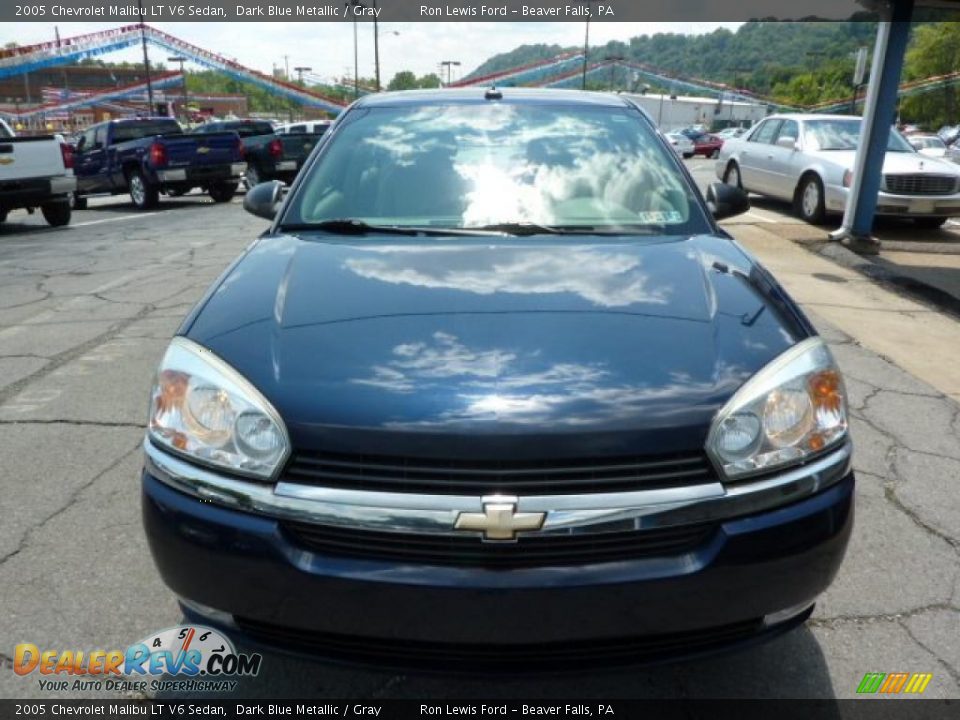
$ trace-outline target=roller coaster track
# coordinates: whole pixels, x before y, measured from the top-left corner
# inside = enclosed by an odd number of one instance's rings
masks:
[[[249,68],[221,55],[210,52],[146,24],[135,24],[98,32],[85,34],[54,41],[0,51],[0,78],[21,74],[44,68],[73,63],[137,45],[143,37],[152,45],[185,57],[200,66],[223,73],[235,79],[255,85],[277,95],[291,99],[305,106],[315,107],[337,114],[345,105],[341,102],[317,92]]]

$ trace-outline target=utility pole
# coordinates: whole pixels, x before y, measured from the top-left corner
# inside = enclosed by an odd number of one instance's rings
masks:
[[[377,14],[377,4],[376,0],[373,0],[373,7],[375,11],[374,18],[374,42],[375,64],[375,88],[378,93],[381,91],[380,62],[379,57],[379,32]]]
[[[592,11],[591,7],[591,3],[597,0],[584,0],[587,11],[587,16],[585,26],[585,35],[583,55],[581,89],[586,90],[586,79],[588,62],[589,44],[589,31],[590,19]]]
[[[138,0],[139,16],[139,22],[143,55],[143,62],[147,86],[148,100],[148,117],[154,113],[154,99],[151,79],[146,36],[145,33],[145,25],[143,21],[144,14],[143,5],[143,0]]]
[[[303,87],[303,73],[312,71],[312,67],[304,66],[298,66],[293,69],[298,75],[298,83]]]
[[[625,59],[625,57],[621,55],[616,55],[604,58],[610,65],[610,86],[611,90],[615,90],[615,72],[617,63],[622,63]]]
[[[289,59],[289,55],[284,55],[285,67],[285,80],[289,81],[290,79]]]

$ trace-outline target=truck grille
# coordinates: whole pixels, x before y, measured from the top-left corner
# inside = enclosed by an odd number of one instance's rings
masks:
[[[956,190],[957,181],[954,176],[925,174],[886,174],[885,179],[886,192],[903,195],[946,195],[953,194]]]
[[[298,451],[285,469],[283,481],[334,488],[377,491],[457,495],[518,494],[567,494],[628,491],[673,487],[711,482],[715,479],[710,463],[703,452],[657,456],[529,461],[477,461]]]
[[[300,547],[327,556],[379,561],[496,569],[581,565],[651,558],[673,557],[694,551],[708,541],[717,530],[714,524],[685,525],[676,527],[596,533],[558,534],[520,536],[517,542],[485,542],[472,535],[456,536],[436,534],[417,534],[363,530],[297,522],[286,522],[281,524],[288,537]]]

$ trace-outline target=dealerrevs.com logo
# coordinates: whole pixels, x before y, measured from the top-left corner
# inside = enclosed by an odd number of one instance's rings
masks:
[[[201,691],[220,692],[233,690],[238,682],[237,678],[257,676],[263,657],[258,653],[238,653],[230,640],[219,631],[204,626],[186,625],[165,629],[129,646],[126,650],[41,650],[36,644],[24,643],[15,646],[13,670],[20,676],[38,675],[39,689],[53,691],[76,690],[99,691]]]

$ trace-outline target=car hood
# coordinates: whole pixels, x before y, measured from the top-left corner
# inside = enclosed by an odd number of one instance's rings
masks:
[[[887,152],[884,159],[883,174],[922,173],[960,175],[960,170],[955,163],[917,153],[897,152]],[[846,170],[854,170],[856,151],[849,151],[818,151],[811,154]]]
[[[261,239],[226,275],[185,325],[187,336],[218,354],[258,387],[282,415],[297,446],[349,449],[369,447],[372,432],[383,452],[401,436],[416,434],[424,452],[448,452],[451,434],[465,443],[457,454],[526,453],[538,446],[517,438],[567,433],[571,439],[550,454],[638,451],[638,443],[660,452],[702,447],[712,415],[748,377],[807,333],[804,322],[767,275],[728,239],[710,236],[597,244],[583,239],[555,242],[488,239],[340,242],[280,236]]]

